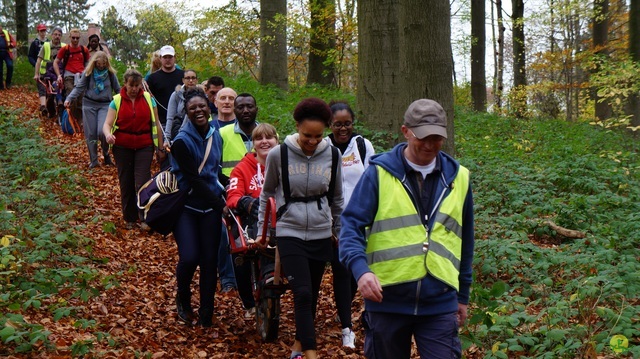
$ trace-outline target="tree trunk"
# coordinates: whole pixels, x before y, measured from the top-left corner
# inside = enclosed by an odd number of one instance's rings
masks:
[[[487,99],[486,92],[485,60],[486,52],[485,43],[486,45],[485,6],[485,0],[471,0],[471,90],[471,94],[473,102],[474,110],[480,112],[485,112]]]
[[[25,57],[28,53],[29,42],[28,19],[27,0],[16,0],[15,5],[15,12],[16,34],[16,40],[18,45],[17,50],[19,55],[24,55]]]
[[[640,0],[630,0],[629,21],[629,50],[631,58],[638,64],[640,64]],[[631,121],[631,125],[635,127],[640,125],[640,98],[638,93],[633,93],[629,99],[629,114],[632,115]]]
[[[502,107],[502,100],[504,89],[504,38],[505,28],[504,24],[502,4],[502,0],[496,0],[496,11],[498,30],[498,42],[497,63],[496,90],[494,94],[495,103],[496,111],[493,112],[498,112]]]
[[[390,134],[385,140],[388,147],[392,145],[398,140],[392,135],[398,132],[401,125],[404,112],[411,101],[403,97],[400,92],[399,53],[398,20],[397,16],[398,0],[360,0],[357,7],[359,52],[358,57],[358,89],[357,93],[358,107],[363,114],[361,118],[368,123],[370,127]]]
[[[274,84],[284,90],[288,89],[286,26],[287,3],[286,0],[261,0],[260,21],[260,80],[261,84]]]
[[[604,61],[608,56],[608,52],[607,48],[608,44],[608,16],[609,0],[594,0],[594,7],[593,30],[593,47],[596,55]],[[595,116],[600,121],[605,120],[611,117],[611,106],[597,94],[597,88],[592,88],[592,96],[595,101]],[[593,71],[596,72],[600,71],[599,66]]]
[[[512,7],[513,15],[512,13],[513,33],[513,52],[514,62],[513,66],[514,78],[514,88],[523,85],[527,85],[526,72],[526,57],[524,25],[524,0],[512,0]]]
[[[310,32],[309,63],[307,78],[307,84],[335,85],[335,78],[334,61],[331,51],[335,49],[336,45],[336,38],[335,25],[336,17],[335,0],[309,0],[311,18],[310,23],[311,27]]]
[[[443,148],[444,151],[453,155],[455,147],[454,136],[453,90],[452,76],[453,68],[451,41],[450,5],[448,0],[433,0],[429,2],[429,6],[425,6],[423,0],[400,0],[400,5],[398,9],[400,69],[401,77],[403,79],[401,95],[403,106],[402,115],[412,101],[422,98],[426,98],[434,100],[441,104],[447,114],[448,123],[447,130],[448,138]]]

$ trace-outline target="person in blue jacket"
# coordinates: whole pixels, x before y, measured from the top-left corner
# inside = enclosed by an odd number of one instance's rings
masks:
[[[195,318],[191,304],[191,284],[196,268],[200,267],[199,289],[200,293],[199,324],[204,327],[212,327],[217,270],[218,247],[221,239],[222,227],[222,215],[226,208],[226,204],[223,198],[224,188],[221,182],[227,182],[221,173],[222,140],[215,121],[210,121],[210,111],[205,92],[197,88],[185,91],[185,105],[188,122],[175,138],[171,148],[172,156],[172,170],[176,175],[181,190],[190,189],[183,212],[178,219],[173,231],[178,248],[179,259],[176,270],[177,284],[178,288],[176,297],[178,317],[188,324],[192,324]],[[212,141],[210,148],[207,152],[208,141]]]
[[[472,274],[474,239],[473,199],[468,170],[440,149],[447,137],[447,119],[444,109],[434,100],[420,99],[412,103],[405,113],[402,132],[407,142],[397,145],[391,151],[371,157],[369,166],[354,189],[351,200],[342,214],[339,248],[340,261],[352,272],[365,302],[363,321],[365,329],[365,357],[370,358],[410,358],[412,336],[414,338],[421,358],[461,358],[461,348],[457,328],[466,320]]]

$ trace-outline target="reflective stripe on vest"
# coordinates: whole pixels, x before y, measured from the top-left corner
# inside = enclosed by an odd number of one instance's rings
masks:
[[[229,125],[220,129],[220,134],[223,140],[222,164],[222,173],[229,177],[231,172],[236,165],[240,162],[247,152],[246,146],[240,134],[235,133],[235,125]]]
[[[146,90],[143,94],[146,101],[149,107],[151,115],[151,129],[153,142],[156,147],[158,147],[158,135],[155,116],[152,99],[150,94]],[[114,121],[112,128],[111,133],[113,133],[119,128],[116,124],[118,118],[118,114],[122,100],[121,94],[118,94],[113,97],[113,99],[116,109],[116,113]]]
[[[43,49],[43,58],[41,64],[40,70],[40,74],[44,75],[46,72],[46,64],[51,61],[51,42],[48,41],[43,44],[44,51]],[[67,45],[65,43],[61,43],[60,46],[63,47]]]
[[[9,34],[8,31],[3,29],[3,31],[2,29],[5,38],[7,49],[10,49],[11,47],[11,39]]]
[[[450,190],[439,206],[433,227],[429,237],[429,249],[425,259],[424,243],[427,239],[427,232],[410,197],[401,181],[382,168],[377,166],[379,185],[379,193],[378,210],[368,236],[367,247],[368,264],[383,286],[392,285],[419,280],[429,273],[446,284],[458,290],[459,286],[458,281],[461,251],[462,212],[469,185],[469,171],[461,166]]]

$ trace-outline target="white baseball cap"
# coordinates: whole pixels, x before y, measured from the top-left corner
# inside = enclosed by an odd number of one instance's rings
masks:
[[[175,51],[173,47],[169,45],[165,45],[160,49],[159,53],[161,57],[168,55],[175,56]]]

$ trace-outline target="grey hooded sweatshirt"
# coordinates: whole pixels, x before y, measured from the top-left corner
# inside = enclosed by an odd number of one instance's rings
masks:
[[[337,234],[340,230],[340,217],[343,206],[343,198],[341,166],[338,162],[333,202],[330,207],[326,195],[320,199],[320,209],[318,209],[318,202],[314,200],[309,202],[290,202],[286,210],[277,222],[276,233],[278,237],[293,237],[305,240],[316,240],[330,238],[333,228]],[[319,195],[328,192],[331,176],[332,158],[331,145],[326,141],[321,141],[312,156],[305,155],[297,142],[298,134],[286,136],[285,142],[288,147],[288,173],[283,174],[289,176],[290,192],[292,197],[307,197]],[[269,197],[275,197],[276,207],[281,207],[285,202],[281,179],[282,173],[280,146],[276,146],[267,155],[264,183],[260,197],[259,218],[259,228],[261,232],[267,202]]]

